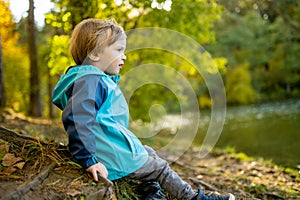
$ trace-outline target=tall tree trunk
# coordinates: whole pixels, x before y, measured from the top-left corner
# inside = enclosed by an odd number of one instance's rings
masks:
[[[48,106],[49,110],[49,117],[51,118],[55,118],[56,116],[56,109],[54,105],[51,100],[52,98],[51,99],[52,95],[52,92],[54,87],[52,83],[53,83],[52,76],[50,74],[50,70],[48,67],[48,96],[51,98],[48,98],[49,100]]]
[[[40,93],[40,86],[39,73],[37,55],[36,33],[34,18],[34,4],[33,0],[29,0],[29,4],[28,23],[28,29],[29,43],[30,65],[30,97],[29,108],[28,115],[38,117],[42,116],[41,100]]]
[[[5,87],[4,82],[4,70],[2,58],[2,38],[0,33],[0,108],[1,108],[5,107],[6,101]]]

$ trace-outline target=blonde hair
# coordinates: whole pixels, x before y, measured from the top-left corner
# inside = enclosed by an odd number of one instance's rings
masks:
[[[86,19],[76,25],[71,36],[70,49],[71,54],[74,60],[77,65],[81,65],[89,62],[88,56],[95,51],[101,51],[103,48],[111,45],[118,40],[121,36],[125,35],[124,31],[121,26],[118,25],[113,19],[107,20],[101,20],[93,18],[89,18],[91,19]]]

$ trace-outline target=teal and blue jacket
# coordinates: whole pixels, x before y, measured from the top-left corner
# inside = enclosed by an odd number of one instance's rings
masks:
[[[117,83],[120,79],[120,75],[110,76],[106,74],[97,67],[89,65],[78,66],[70,67],[64,75],[60,79],[53,92],[52,101],[57,107],[63,110],[62,117],[63,124],[69,138],[68,146],[71,154],[82,167],[87,168],[98,162],[104,164],[108,171],[108,179],[115,180],[123,177],[135,171],[144,165],[148,158],[148,154],[139,139],[128,129],[129,117],[128,105]]]

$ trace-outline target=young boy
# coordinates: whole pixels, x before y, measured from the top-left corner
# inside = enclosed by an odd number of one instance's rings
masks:
[[[160,192],[160,186],[170,195],[174,198],[181,199],[234,199],[234,196],[230,194],[222,196],[211,196],[205,195],[203,191],[196,192],[171,169],[166,161],[157,156],[154,150],[147,146],[143,146],[139,140],[132,132],[128,130],[129,116],[128,106],[122,93],[117,83],[120,77],[119,74],[127,57],[124,54],[126,46],[126,35],[123,29],[112,20],[86,19],[77,25],[72,34],[70,47],[70,51],[76,65],[69,68],[59,81],[54,90],[52,100],[55,105],[63,111],[62,116],[62,120],[69,137],[69,142],[68,146],[71,154],[77,161],[84,168],[93,175],[94,180],[98,182],[98,174],[111,180],[114,180],[126,177],[143,181],[146,189],[150,184],[150,188],[156,188],[144,199],[164,199],[164,195]]]

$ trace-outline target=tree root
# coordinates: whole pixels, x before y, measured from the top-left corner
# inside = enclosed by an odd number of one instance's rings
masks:
[[[36,152],[34,154],[38,154],[42,159],[37,158],[36,164],[44,162],[46,157],[50,158],[51,164],[47,167],[40,173],[31,181],[21,188],[17,189],[12,192],[1,198],[1,200],[17,199],[21,199],[23,197],[31,191],[36,187],[42,184],[42,183],[50,174],[59,162],[63,162],[66,160],[72,160],[70,155],[66,146],[55,143],[46,143],[27,135],[17,133],[13,131],[0,126],[0,139],[14,145],[15,146],[24,149],[24,147],[29,147],[33,145],[37,146]],[[112,199],[114,196],[113,183],[107,179],[103,177],[99,177],[99,183],[104,185],[98,191],[88,194],[85,199],[91,200],[96,199]]]
[[[20,199],[32,189],[40,184],[48,177],[49,173],[56,167],[56,163],[53,163],[43,171],[35,178],[30,182],[28,183],[24,186],[19,189],[18,189],[14,191],[2,198],[0,199],[2,200],[19,199]]]
[[[5,128],[1,126],[0,127],[0,139],[1,139],[10,143],[14,144],[18,146],[23,146],[24,144],[31,143],[36,143],[38,142],[42,144],[46,144],[38,140],[29,136],[23,135],[24,134],[19,134],[11,130]]]
[[[203,186],[207,189],[213,191],[217,191],[219,190],[215,187],[201,180],[193,178],[190,178],[190,179],[194,184]]]

